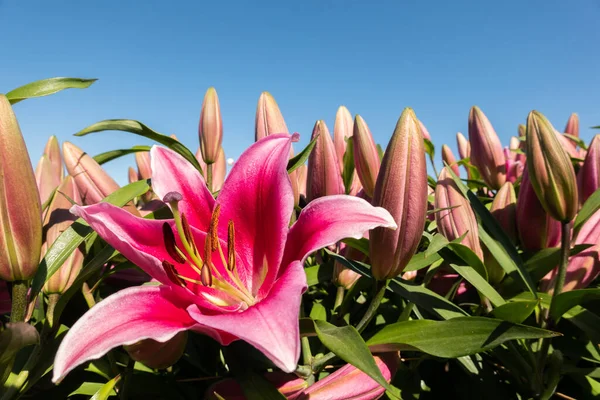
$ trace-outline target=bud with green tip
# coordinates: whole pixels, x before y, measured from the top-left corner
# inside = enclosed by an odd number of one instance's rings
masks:
[[[340,172],[343,172],[343,161],[347,146],[346,141],[352,137],[353,133],[353,121],[350,111],[344,106],[340,106],[337,111],[334,126],[334,144],[340,168]]]
[[[516,219],[516,202],[517,202],[515,190],[513,184],[510,182],[506,182],[498,191],[492,203],[490,210],[491,214],[495,217],[498,222],[512,242],[516,243],[517,236]]]
[[[25,143],[17,120],[8,99],[4,95],[0,95],[0,279],[8,281],[23,281],[32,278],[35,274],[39,264],[42,239],[42,227],[41,204],[34,173]]]
[[[564,130],[564,133],[566,133],[573,136],[579,137],[579,119],[578,114],[574,113],[573,112],[569,118]]]
[[[222,142],[223,130],[222,118],[220,108],[218,96],[215,89],[212,87],[207,90],[205,95],[201,110],[198,132],[202,157],[207,164],[213,164],[217,159]]]
[[[40,159],[36,167],[35,172],[35,177],[37,185],[41,203],[45,204],[48,200],[53,191],[57,188],[60,183],[61,182],[56,180],[56,177],[52,170],[52,165],[48,157],[44,154]]]
[[[471,148],[470,143],[466,137],[460,132],[458,132],[456,136],[458,152],[461,159],[470,158]]]
[[[260,96],[258,102],[255,119],[255,142],[271,134],[282,133],[289,133],[289,132],[282,114],[273,96],[267,92],[263,92]]]
[[[470,111],[469,118],[469,139],[471,146],[471,155],[470,159],[472,164],[477,167],[483,180],[493,189],[499,189],[506,180],[506,174],[505,157],[501,143],[493,127],[488,119],[485,115],[477,106],[473,106]]]
[[[52,135],[49,139],[44,149],[43,154],[47,156],[51,164],[51,169],[56,181],[61,182],[64,177],[64,172],[63,163],[60,150],[60,146],[58,140],[56,136]]]
[[[545,210],[555,219],[562,222],[568,222],[573,219],[578,209],[578,196],[574,169],[570,159],[557,137],[555,130],[548,120],[540,113],[536,111],[531,111],[527,119],[526,141],[527,151],[527,165],[532,186]]]
[[[372,263],[372,272],[374,277],[379,280],[389,279],[398,276],[404,269],[414,254],[421,239],[425,223],[428,191],[426,163],[423,136],[417,119],[412,109],[406,108],[402,112],[384,155],[380,171],[377,177],[372,203],[389,211],[398,226],[396,230],[385,228],[376,228],[370,232],[370,256]]]
[[[424,124],[419,120],[418,122],[421,130],[422,135],[424,139],[431,140],[431,136]]]
[[[344,194],[344,189],[342,179],[339,170],[336,153],[330,133],[324,121],[321,120],[316,122],[312,134],[311,140],[317,138],[316,143],[308,158],[307,181],[307,199],[309,202],[317,198],[330,195]]]
[[[352,137],[353,141],[354,160],[356,171],[365,193],[370,198],[373,196],[375,184],[380,166],[380,158],[372,134],[363,118],[359,114],[355,118]]]
[[[577,175],[577,179],[580,205],[583,205],[588,198],[598,189],[600,188],[600,135],[595,135],[590,144],[583,164]]]
[[[471,207],[468,201],[463,195],[452,178],[447,167],[444,167],[440,173],[435,191],[435,209],[444,209],[435,213],[438,232],[451,241],[452,241],[466,234],[461,243],[471,249],[479,258],[483,260],[483,253],[479,241],[477,220]]]
[[[442,161],[450,167],[454,173],[459,177],[460,173],[455,157],[450,148],[450,147],[444,144],[442,147]]]
[[[49,210],[45,217],[44,226],[46,233],[43,254],[48,249],[61,234],[65,230],[78,218],[69,212],[72,205],[70,199],[77,204],[81,203],[79,192],[71,176],[67,176],[58,188],[56,193],[50,205]],[[81,250],[76,248],[59,269],[50,278],[45,284],[43,288],[44,293],[49,294],[61,294],[69,288],[76,278],[83,264],[84,256]]]

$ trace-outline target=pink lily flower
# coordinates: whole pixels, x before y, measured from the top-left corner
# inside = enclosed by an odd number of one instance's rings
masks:
[[[132,344],[144,338],[164,343],[181,331],[190,330],[206,334],[226,346],[236,340],[243,340],[260,350],[283,372],[294,372],[300,353],[298,314],[302,294],[307,288],[303,262],[310,253],[348,237],[360,238],[364,232],[379,226],[397,227],[387,210],[372,206],[362,199],[346,195],[326,196],[313,201],[303,209],[294,225],[289,226],[294,204],[292,186],[286,169],[292,143],[299,135],[273,134],[257,142],[242,154],[229,173],[217,199],[213,198],[199,172],[183,158],[171,150],[155,146],[151,150],[153,192],[170,205],[174,220],[145,220],[107,203],[99,203],[88,207],[73,206],[72,212],[86,220],[102,238],[162,285],[129,288],[110,296],[96,305],[74,324],[61,344],[55,359],[53,382],[59,381],[72,369],[88,360],[99,358],[114,347]]]

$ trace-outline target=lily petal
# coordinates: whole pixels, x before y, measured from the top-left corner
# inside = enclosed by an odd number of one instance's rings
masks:
[[[163,147],[153,146],[150,153],[152,176],[152,189],[161,200],[168,192],[178,192],[183,196],[178,205],[179,210],[185,214],[190,224],[201,230],[207,231],[215,201],[207,187],[204,179],[198,170],[190,163],[174,151]]]
[[[275,283],[267,298],[255,305],[240,313],[233,313],[217,315],[202,315],[195,306],[188,307],[188,312],[199,324],[205,327],[223,331],[247,342],[255,347],[267,356],[274,364],[285,372],[293,372],[296,368],[300,353],[299,327],[298,320],[301,294],[307,289],[305,273],[301,262],[293,262]],[[228,345],[233,340],[224,338],[219,341],[224,345]]]
[[[296,260],[303,262],[308,255],[318,249],[328,246],[348,237],[360,239],[366,231],[380,226],[395,229],[397,225],[388,211],[380,207],[374,207],[362,198],[344,195],[336,195],[323,197],[310,202],[301,212],[297,221],[289,231],[282,265],[284,266]]]
[[[264,282],[267,291],[277,276],[294,202],[292,187],[286,168],[288,163],[291,143],[297,136],[286,134],[272,134],[258,141],[242,154],[231,170],[218,197],[218,202],[221,206],[219,229],[219,238],[227,237],[228,221],[232,220],[235,226],[235,248],[238,258],[237,268],[240,278],[252,293],[256,294]]]
[[[190,318],[183,305],[178,306],[173,301],[174,297],[171,289],[164,286],[143,286],[125,289],[100,302],[76,322],[66,335],[59,348],[54,363],[53,382],[57,382],[69,372],[86,361],[99,358],[115,347],[126,344],[132,344],[140,340],[149,338],[161,342],[165,342],[181,331],[189,329],[195,325],[195,321]]]

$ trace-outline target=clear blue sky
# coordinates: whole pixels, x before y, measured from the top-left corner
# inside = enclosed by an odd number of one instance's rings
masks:
[[[252,142],[257,98],[263,90],[273,93],[291,130],[302,134],[297,151],[307,143],[316,120],[324,119],[332,132],[336,108],[345,104],[353,114],[361,114],[369,124],[377,142],[386,145],[403,107],[410,106],[427,126],[438,148],[437,163],[443,142],[456,149],[455,135],[458,130],[466,134],[469,107],[477,104],[488,115],[505,145],[532,108],[543,112],[560,131],[571,112],[579,112],[583,137],[588,141],[594,132],[587,127],[600,124],[600,0],[424,1],[381,1],[335,0],[303,1],[101,1],[93,2],[0,0],[0,93],[32,81],[59,75],[100,79],[88,90],[69,90],[50,97],[28,100],[14,106],[33,160],[36,164],[48,136],[55,133],[61,141],[70,140],[91,154],[150,142],[130,134],[110,131],[76,139],[72,134],[97,121],[112,118],[136,119],[165,134],[175,133],[193,152],[198,148],[197,125],[204,92],[212,85],[218,90],[224,121],[224,145],[227,156],[235,158]],[[122,185],[127,179],[127,166],[134,165],[133,156],[106,164],[107,169]]]

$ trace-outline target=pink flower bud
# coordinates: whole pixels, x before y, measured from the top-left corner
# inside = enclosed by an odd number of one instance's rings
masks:
[[[150,368],[157,369],[165,369],[173,365],[180,359],[184,352],[187,341],[187,331],[183,331],[178,333],[172,338],[164,343],[158,342],[152,339],[144,339],[131,345],[123,345],[124,348],[133,360],[140,362]]]
[[[280,133],[289,133],[288,129],[281,112],[275,100],[271,94],[267,92],[263,92],[259,98],[256,112],[255,123],[255,142],[271,134]]]
[[[332,139],[325,122],[321,120],[316,122],[312,134],[311,140],[318,136],[315,146],[308,159],[307,182],[307,200],[311,201],[322,196],[344,194],[344,188]]]
[[[305,164],[300,166],[297,170],[297,174],[298,190],[299,195],[302,195],[306,197],[307,181],[307,167]]]
[[[383,208],[389,211],[398,226],[396,230],[385,228],[376,228],[370,232],[370,252],[372,263],[372,272],[374,277],[379,280],[388,279],[398,276],[404,269],[414,254],[421,239],[425,222],[427,203],[427,171],[423,138],[417,119],[412,109],[406,107],[401,115],[386,150],[376,184],[372,204]]]
[[[499,189],[506,179],[505,159],[501,143],[493,127],[488,119],[485,115],[477,106],[472,106],[469,117],[469,139],[471,146],[471,162],[479,171],[484,181],[493,189]]]
[[[225,153],[223,148],[221,147],[217,158],[215,164],[213,164],[213,180],[212,184],[213,186],[212,191],[215,192],[220,190],[225,180],[227,169],[226,158]]]
[[[491,214],[494,216],[509,238],[515,243],[517,238],[516,217],[516,195],[513,184],[510,182],[506,182],[498,191],[492,203],[490,210]]]
[[[203,176],[206,178],[206,174],[207,166],[202,157],[201,151],[200,147],[199,147],[195,155],[195,157],[197,160],[201,168]]]
[[[339,262],[335,260],[334,265],[333,281],[336,285],[344,287],[346,289],[350,289],[359,278],[361,275],[351,269],[345,267]],[[363,253],[361,251],[349,246],[345,245],[341,252],[342,255],[346,258],[352,260],[368,263],[368,257]]]
[[[423,138],[426,139],[431,140],[431,138],[430,134],[424,124],[419,120],[418,122],[420,127]]]
[[[369,197],[373,197],[374,188],[380,166],[380,158],[374,141],[371,133],[364,119],[359,114],[355,118],[353,132],[353,141],[354,159],[356,171],[365,192]]]
[[[565,127],[564,132],[573,136],[579,137],[579,119],[578,114],[574,113],[572,113],[568,120],[568,121]]]
[[[540,112],[533,111],[528,115],[527,122],[526,140],[527,148],[527,164],[529,172],[529,178],[540,202],[548,214],[557,220],[567,222],[573,219],[578,209],[578,197],[575,173],[570,159],[559,140],[555,130],[548,120]]]
[[[135,152],[135,159],[137,167],[140,181],[141,180],[151,179],[150,153],[150,152]]]
[[[215,162],[218,156],[219,150],[221,146],[223,133],[223,126],[218,96],[215,89],[212,87],[207,90],[204,99],[200,115],[199,128],[199,138],[202,156],[204,160],[207,164],[211,164]]]
[[[340,172],[343,172],[343,160],[347,145],[346,141],[353,136],[353,121],[350,111],[344,106],[340,106],[337,111],[334,126],[334,143],[340,169]]]
[[[308,387],[308,382],[301,378],[299,378],[294,374],[288,374],[278,371],[273,371],[264,373],[264,378],[268,381],[282,394],[288,399],[292,400],[294,399],[298,400],[298,394]],[[222,399],[231,400],[247,400],[242,388],[234,379],[229,378],[220,381],[210,386],[205,393],[204,400],[218,400]]]
[[[468,201],[462,194],[445,166],[440,173],[435,191],[435,209],[445,209],[436,213],[436,219],[438,231],[450,241],[452,241],[466,234],[461,243],[469,248],[483,260],[483,253],[479,241],[477,220]],[[453,206],[455,208],[446,209]]]
[[[37,271],[42,241],[42,228],[41,205],[35,177],[31,162],[28,153],[17,119],[7,98],[0,94],[0,250],[0,279],[8,281],[27,280],[33,277]]]
[[[59,143],[57,137],[53,135],[49,139],[45,147],[43,154],[48,157],[51,164],[51,170],[54,177],[54,181],[60,183],[64,176],[64,171],[62,159],[60,151]]]
[[[110,177],[94,159],[75,145],[69,142],[63,142],[63,152],[64,160],[68,173],[73,177],[82,199],[82,203],[86,205],[94,204],[99,202],[107,196],[120,188],[116,181]],[[124,208],[134,215],[138,216],[139,212],[132,203],[128,203]]]
[[[541,204],[530,182],[529,177],[528,168],[526,167],[523,173],[517,202],[516,217],[518,234],[520,239],[522,248],[531,251],[536,251],[550,247],[554,247],[560,244],[561,230],[560,222],[555,220],[546,213]]]
[[[78,218],[69,212],[72,205],[69,199],[73,200],[77,204],[81,203],[80,195],[72,177],[68,175],[58,188],[56,193],[50,205],[44,221],[44,229],[46,230],[45,247],[44,253],[54,242],[60,235],[65,230]],[[53,274],[43,287],[44,293],[49,294],[57,293],[61,294],[70,287],[76,278],[83,264],[84,256],[80,249],[76,249],[66,260],[56,273]]]
[[[128,170],[128,182],[131,183],[135,182],[139,180],[137,171],[132,167],[129,167]]]
[[[458,176],[460,176],[460,173],[459,168],[454,155],[451,150],[450,147],[444,144],[442,147],[442,159],[444,163],[448,164],[454,173]]]
[[[470,158],[471,149],[470,144],[470,143],[462,133],[458,132],[456,136],[459,155],[461,159]]]
[[[52,165],[48,157],[44,154],[40,159],[36,167],[35,172],[35,177],[41,203],[44,204],[49,198],[52,193],[58,186],[61,182],[56,180],[56,176],[52,170]]]
[[[583,164],[577,175],[577,179],[580,205],[583,205],[590,195],[594,193],[600,186],[600,135],[595,135],[590,144]]]

